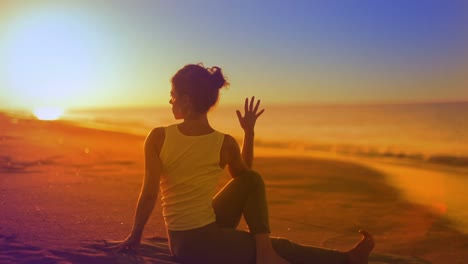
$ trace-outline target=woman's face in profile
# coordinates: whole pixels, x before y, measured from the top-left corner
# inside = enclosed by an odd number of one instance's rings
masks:
[[[170,98],[169,102],[172,106],[172,111],[175,118],[176,119],[182,119],[184,118],[182,109],[180,103],[181,100],[178,97],[176,92],[174,88],[172,88],[170,94],[171,98]]]

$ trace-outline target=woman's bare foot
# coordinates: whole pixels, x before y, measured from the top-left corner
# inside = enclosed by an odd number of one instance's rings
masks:
[[[363,237],[352,249],[347,252],[348,254],[348,263],[351,264],[367,264],[368,262],[368,257],[370,253],[374,247],[375,243],[371,235],[371,234],[366,231],[362,230],[358,231],[363,235]]]

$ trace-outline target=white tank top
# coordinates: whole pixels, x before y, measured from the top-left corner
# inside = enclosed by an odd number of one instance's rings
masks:
[[[220,159],[220,152],[224,139],[224,134],[217,131],[209,134],[198,136],[191,136],[183,135],[179,130],[177,124],[165,128],[165,139],[160,154],[160,158],[162,162],[162,174],[160,180],[161,198],[163,210],[163,214],[167,229],[174,231],[187,230],[201,227],[211,223],[216,220],[212,204],[212,199],[215,193],[219,177],[223,173],[223,169],[219,167]]]

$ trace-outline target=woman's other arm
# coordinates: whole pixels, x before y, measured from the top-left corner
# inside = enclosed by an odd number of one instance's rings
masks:
[[[226,163],[228,166],[228,170],[232,178],[233,177],[234,178],[241,175],[250,169],[246,164],[242,158],[239,145],[235,139],[235,138],[230,135],[227,134],[225,137],[225,141],[223,145],[224,150],[225,148],[226,158]]]
[[[257,113],[260,104],[260,100],[258,100],[254,108],[254,103],[255,97],[252,97],[250,101],[246,97],[244,106],[245,114],[243,118],[239,110],[236,111],[237,117],[238,115],[239,122],[244,131],[244,136],[242,150],[242,157],[245,163],[250,170],[252,168],[254,153],[254,135],[255,137],[254,129],[257,118],[266,110],[263,109]]]
[[[144,180],[138,201],[137,206],[134,223],[134,225],[130,234],[124,242],[117,246],[117,251],[134,249],[139,246],[142,236],[145,224],[146,224],[154,208],[159,190],[159,181],[162,168],[162,164],[159,155],[160,147],[164,138],[164,128],[157,128],[152,130],[145,140],[144,148],[145,164],[145,173]]]

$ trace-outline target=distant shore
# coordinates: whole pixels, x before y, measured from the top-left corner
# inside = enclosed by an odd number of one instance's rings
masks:
[[[135,263],[134,258],[107,252],[102,246],[124,239],[132,227],[135,206],[141,186],[143,166],[142,148],[144,137],[136,135],[73,126],[65,122],[15,118],[0,113],[0,213],[0,263],[32,263],[36,261],[87,263]],[[374,234],[377,244],[370,263],[465,263],[468,258],[468,235],[456,230],[450,220],[428,207],[411,203],[404,199],[400,191],[387,183],[382,173],[367,166],[356,157],[351,161],[324,156],[298,158],[285,155],[271,156],[263,155],[258,151],[259,157],[255,159],[255,167],[264,177],[267,186],[273,235],[286,237],[296,242],[345,250],[353,245],[359,238],[357,230],[363,228]],[[164,241],[166,234],[159,203],[145,230],[143,259],[148,262],[173,263]],[[220,181],[220,186],[230,178],[226,174]],[[87,243],[94,247],[83,247]]]

